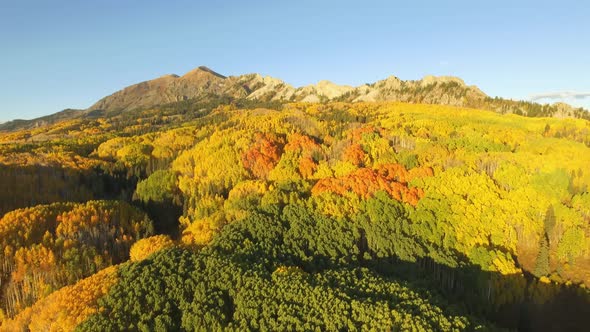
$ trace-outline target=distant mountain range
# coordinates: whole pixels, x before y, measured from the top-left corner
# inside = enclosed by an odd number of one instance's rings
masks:
[[[205,95],[225,96],[265,101],[286,101],[317,102],[338,100],[351,102],[364,101],[383,101],[392,100],[463,106],[468,100],[481,100],[488,97],[475,86],[466,86],[461,79],[453,77],[434,77],[430,76],[418,81],[403,81],[393,76],[373,84],[354,87],[335,84],[329,81],[321,81],[316,84],[296,88],[279,79],[253,74],[225,77],[205,67],[199,67],[182,76],[168,75],[130,86],[100,100],[88,109],[93,110],[128,110],[140,107],[152,107],[158,105],[197,98],[201,98]]]
[[[393,101],[413,103],[438,104],[483,109],[503,113],[513,113],[528,116],[567,117],[590,119],[590,113],[580,108],[575,108],[563,103],[548,105],[489,97],[476,86],[467,86],[461,78],[445,76],[441,77],[427,76],[420,80],[410,80],[404,81],[392,76],[374,83],[355,87],[344,85],[338,85],[329,81],[321,81],[316,84],[297,88],[277,78],[252,74],[226,77],[202,65],[182,76],[172,74],[132,85],[103,98],[85,110],[67,110],[51,115],[32,120],[15,120],[0,125],[0,130],[5,131],[37,127],[72,118],[90,116],[98,111],[102,114],[145,108],[152,108],[162,105],[184,101],[213,99],[222,97],[232,100],[244,99],[265,102],[269,101],[284,102],[316,102],[335,101],[358,102]]]

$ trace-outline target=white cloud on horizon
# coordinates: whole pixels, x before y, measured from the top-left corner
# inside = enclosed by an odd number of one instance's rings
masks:
[[[565,91],[560,92],[553,92],[534,94],[529,96],[529,100],[535,101],[543,99],[572,99],[581,100],[586,98],[590,98],[590,92],[583,92]]]

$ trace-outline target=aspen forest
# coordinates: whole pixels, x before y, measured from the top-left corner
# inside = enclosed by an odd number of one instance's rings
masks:
[[[590,120],[548,117],[541,110],[525,116],[457,106],[396,102],[286,102],[217,98],[189,100],[125,111],[92,111],[80,116],[28,128],[0,131],[0,331],[399,331],[576,331],[590,321]]]

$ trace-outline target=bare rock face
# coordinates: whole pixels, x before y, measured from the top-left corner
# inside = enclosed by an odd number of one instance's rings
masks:
[[[296,88],[279,79],[268,76],[264,77],[258,74],[250,74],[226,77],[206,67],[201,66],[181,76],[171,74],[130,86],[102,99],[88,109],[91,110],[128,110],[148,107],[208,96],[218,96],[265,101],[292,101],[315,102],[338,100],[353,102],[364,101],[394,101],[436,103],[463,106],[464,98],[486,98],[485,94],[475,87],[468,87],[461,79],[454,77],[439,77],[429,76],[417,81],[403,81],[396,77],[392,76],[372,84],[355,87],[336,84],[326,80],[319,81],[317,84]]]
[[[206,93],[221,95],[226,93],[225,77],[205,67],[201,66],[191,71],[180,77],[176,75],[165,75],[156,79],[139,83],[128,87],[102,99],[88,109],[91,110],[104,110],[108,111],[117,110],[128,110],[143,107],[148,107],[196,98]],[[236,96],[248,94],[244,91],[232,91]]]
[[[247,97],[248,99],[257,100],[291,100],[295,92],[295,88],[281,80],[269,76],[263,77],[258,74],[249,74],[236,77],[241,81],[249,77],[247,86],[250,93]]]
[[[465,86],[465,84],[463,80],[457,77],[451,76],[443,76],[437,77],[430,75],[426,75],[420,82],[420,86],[425,87],[431,85],[442,83],[455,83],[461,86]]]
[[[400,89],[403,85],[404,82],[399,79],[399,78],[395,76],[391,76],[383,80],[379,81],[374,85],[379,89],[385,89],[396,90]]]
[[[354,90],[354,88],[350,86],[344,85],[338,85],[332,82],[325,80],[323,80],[318,82],[315,86],[315,92],[316,94],[324,96],[329,99],[333,99],[341,96]]]
[[[153,104],[154,103],[166,103],[170,98],[166,92],[166,87],[177,78],[171,75],[166,75],[159,78],[152,80],[139,83],[128,87],[98,101],[97,103],[90,107],[90,110],[102,109],[109,110],[135,108]]]
[[[409,81],[403,81],[393,75],[385,79],[370,85],[361,86],[356,88],[352,101],[398,101],[414,103],[439,104],[443,104],[457,106],[467,106],[474,101],[482,101],[488,97],[475,86],[467,86],[460,78],[445,76],[441,77],[427,76],[421,80]]]
[[[573,117],[575,108],[570,105],[566,103],[561,102],[557,102],[552,105],[557,109],[557,112],[552,116],[559,118],[568,118]]]
[[[414,100],[415,89],[454,83],[462,89],[469,89],[461,79],[453,77],[438,77],[428,76],[420,81],[403,81],[396,77],[392,76],[375,84],[356,87],[336,84],[327,80],[323,80],[314,85],[295,88],[281,80],[269,76],[263,77],[258,74],[251,74],[226,77],[206,67],[201,66],[181,76],[171,74],[130,86],[100,100],[89,108],[90,111],[95,110],[111,111],[116,110],[129,110],[137,108],[143,108],[207,96],[224,96],[234,98],[247,98],[252,100],[271,101],[292,101],[317,102],[336,99],[346,101],[385,101],[392,100],[436,103],[440,102],[454,105],[461,104],[458,99],[437,92]]]

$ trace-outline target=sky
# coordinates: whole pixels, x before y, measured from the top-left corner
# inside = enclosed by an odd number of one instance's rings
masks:
[[[54,113],[67,108],[87,108],[99,99],[129,85],[171,73],[181,75],[198,66],[204,65],[224,75],[237,75],[254,72],[279,78],[295,86],[312,84],[324,79],[340,84],[359,85],[395,75],[401,79],[419,79],[426,75],[449,75],[461,77],[468,85],[478,85],[487,95],[552,103],[559,100],[590,109],[590,5],[585,1],[370,1],[306,1],[159,1],[141,0],[61,1],[0,0],[0,122],[18,118],[28,119]]]

